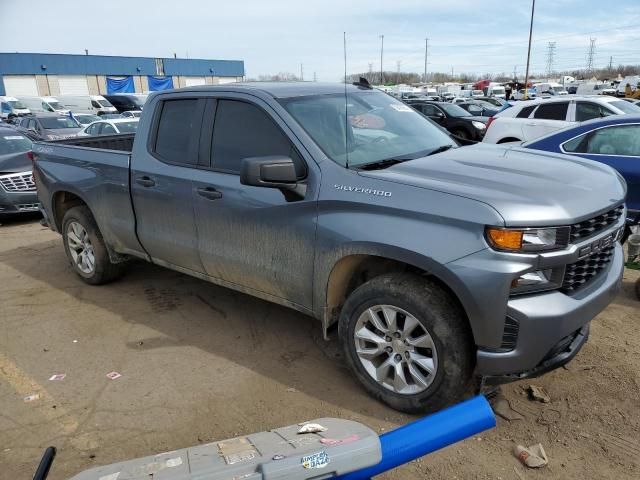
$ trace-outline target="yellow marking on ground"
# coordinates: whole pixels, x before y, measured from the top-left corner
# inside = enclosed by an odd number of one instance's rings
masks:
[[[64,434],[69,434],[77,430],[79,425],[76,419],[63,408],[56,404],[55,399],[48,393],[44,387],[39,384],[16,366],[12,361],[0,353],[0,379],[7,382],[15,391],[23,397],[36,394],[39,395],[39,399],[35,401],[34,405],[39,405],[46,404],[46,407],[38,409],[38,413],[45,417],[48,422],[54,423],[59,425],[59,431]],[[55,409],[51,408],[50,404],[57,405]]]

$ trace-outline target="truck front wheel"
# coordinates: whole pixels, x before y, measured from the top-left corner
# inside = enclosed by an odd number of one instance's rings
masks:
[[[89,284],[96,285],[106,283],[116,278],[122,271],[122,265],[111,263],[108,252],[101,234],[88,207],[84,206],[77,206],[68,210],[64,216],[62,224],[62,234],[65,251],[72,267],[82,280]]]
[[[433,281],[416,275],[402,273],[379,276],[358,287],[348,298],[343,307],[340,318],[339,333],[346,360],[358,379],[371,395],[395,409],[409,413],[418,413],[438,410],[461,399],[470,388],[474,363],[474,354],[472,337],[463,311],[450,294]]]

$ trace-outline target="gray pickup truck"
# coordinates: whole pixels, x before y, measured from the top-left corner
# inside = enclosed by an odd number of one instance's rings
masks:
[[[567,363],[587,341],[590,320],[611,302],[620,286],[623,267],[621,237],[625,215],[625,182],[611,168],[598,163],[512,147],[479,144],[461,148],[441,129],[406,105],[366,85],[337,85],[313,83],[265,83],[194,87],[150,95],[136,134],[35,143],[34,175],[43,212],[51,228],[62,234],[64,248],[74,270],[86,283],[101,284],[117,278],[130,259],[140,259],[299,310],[320,320],[326,335],[336,325],[348,366],[370,394],[396,409],[409,412],[435,410],[460,399],[471,389],[537,376]]]

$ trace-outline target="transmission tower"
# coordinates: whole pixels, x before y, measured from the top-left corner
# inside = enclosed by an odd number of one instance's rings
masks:
[[[553,66],[556,46],[556,42],[549,42],[548,44],[547,57],[546,69],[547,79],[549,79],[553,71]]]
[[[373,63],[369,62],[371,63],[368,63],[368,69],[369,67],[368,73],[371,75],[373,72]]]
[[[587,71],[589,72],[593,71],[596,42],[597,38],[590,38],[590,45],[587,60]]]

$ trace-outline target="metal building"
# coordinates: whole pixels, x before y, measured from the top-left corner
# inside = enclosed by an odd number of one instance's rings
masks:
[[[75,94],[102,94],[126,92],[141,93],[166,88],[235,82],[241,80],[244,75],[244,62],[239,60],[218,60],[171,58],[157,58],[87,55],[24,53],[0,53],[0,95],[23,96],[35,96]]]

